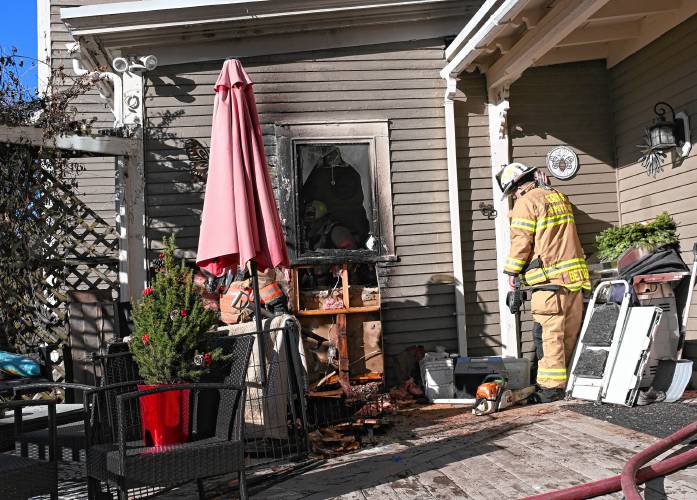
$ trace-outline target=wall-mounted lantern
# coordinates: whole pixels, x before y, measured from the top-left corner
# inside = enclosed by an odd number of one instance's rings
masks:
[[[652,126],[646,129],[644,144],[639,146],[643,156],[639,160],[649,175],[654,177],[663,170],[662,164],[669,152],[674,152],[673,163],[678,163],[689,155],[691,148],[690,129],[688,115],[684,112],[675,113],[674,109],[666,102],[659,102],[653,107],[656,117]],[[665,116],[670,110],[670,117]]]

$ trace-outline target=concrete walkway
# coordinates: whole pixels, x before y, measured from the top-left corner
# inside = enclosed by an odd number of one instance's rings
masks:
[[[266,489],[253,498],[283,500],[340,498],[365,500],[400,499],[513,499],[618,474],[628,457],[654,442],[657,438],[583,415],[564,408],[565,402],[550,405],[519,407],[488,417],[474,417],[465,410],[451,408],[419,407],[396,416],[394,428],[382,438],[383,444],[330,460],[321,467]],[[697,499],[697,468],[691,468],[649,483],[646,499]],[[620,493],[605,498],[623,498]],[[215,498],[232,498],[224,493]]]

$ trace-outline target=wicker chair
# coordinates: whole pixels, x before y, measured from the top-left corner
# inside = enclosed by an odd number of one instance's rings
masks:
[[[0,454],[0,488],[3,494],[2,498],[7,500],[22,499],[50,493],[51,499],[58,499],[56,436],[56,400],[20,400],[0,403],[0,409],[14,409],[15,434],[21,434],[22,416],[22,408],[30,406],[48,406],[49,434],[49,449],[48,460],[38,460],[15,455]]]
[[[101,385],[110,385],[139,380],[138,369],[125,343],[116,343],[109,346],[106,354],[94,356],[95,374],[99,371],[101,378]],[[70,450],[73,461],[80,461],[80,450],[85,450],[85,442],[84,421],[58,427],[56,441],[60,460],[61,450]],[[94,386],[73,383],[51,382],[33,383],[15,387],[15,394],[26,393],[33,393],[55,389],[63,389],[67,391],[77,391],[84,392],[94,389]],[[15,439],[20,448],[21,455],[28,458],[31,445],[36,446],[41,450],[49,445],[49,432],[45,429],[17,434]]]
[[[97,388],[86,393],[91,410],[85,424],[87,431],[87,469],[89,498],[98,499],[100,491],[100,481],[112,483],[117,487],[119,500],[125,500],[129,488],[176,485],[195,480],[198,484],[200,498],[204,498],[203,478],[238,472],[240,499],[247,499],[244,462],[244,418],[245,388],[228,384],[193,384],[168,386],[113,395],[114,387]],[[195,413],[198,402],[198,396],[201,391],[218,390],[220,399],[217,412],[215,435],[211,437],[174,445],[156,447],[146,446],[141,437],[139,413],[139,398],[146,395],[190,389]],[[114,427],[107,425],[110,402],[113,398],[116,402],[117,418]],[[121,390],[129,383],[119,385]]]
[[[206,381],[215,381],[219,383],[203,383],[168,386],[146,391],[136,391],[138,383],[126,382],[96,389],[86,393],[90,414],[85,423],[87,434],[87,465],[89,498],[98,498],[101,491],[100,481],[115,484],[121,498],[127,498],[127,489],[139,487],[170,486],[196,480],[200,498],[204,498],[203,479],[238,471],[240,498],[247,498],[244,465],[244,432],[245,378],[254,340],[253,334],[235,337],[209,336],[206,341],[208,348],[221,348],[229,357],[227,363],[220,363],[215,370],[207,376]],[[138,398],[144,394],[192,389],[192,425],[190,442],[179,445],[160,447],[146,447],[142,441]]]

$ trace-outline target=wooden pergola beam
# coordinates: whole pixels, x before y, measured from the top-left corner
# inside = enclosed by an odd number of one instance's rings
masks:
[[[556,47],[565,47],[576,46],[631,39],[639,37],[641,33],[641,21],[627,21],[629,22],[603,24],[598,26],[591,24],[580,27],[575,31],[558,43]]]
[[[586,61],[598,59],[605,59],[608,54],[608,44],[603,42],[593,44],[562,47],[555,48],[551,50],[545,55],[536,61],[534,67],[569,63],[573,62]]]
[[[593,21],[608,20],[613,20],[618,21],[624,19],[635,18],[648,15],[662,13],[668,11],[680,9],[683,3],[683,0],[613,0],[600,9],[590,17]],[[688,0],[689,3],[694,0]]]
[[[132,140],[128,138],[104,136],[94,136],[62,135],[50,140],[45,140],[42,129],[29,126],[19,126],[13,127],[5,125],[0,125],[0,143],[27,144],[38,147],[44,146],[49,148],[88,154],[94,156],[129,156],[132,146]]]
[[[535,29],[527,32],[508,52],[496,61],[487,72],[487,82],[490,87],[497,88],[512,83],[529,67],[533,65],[541,56],[545,54],[580,26],[586,22],[588,18],[604,6],[610,0],[588,0],[580,2],[576,0],[561,0],[539,23]]]

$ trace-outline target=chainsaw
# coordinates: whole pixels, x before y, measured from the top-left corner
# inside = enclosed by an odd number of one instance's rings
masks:
[[[495,374],[486,377],[477,389],[475,406],[472,411],[473,415],[481,416],[495,413],[516,404],[526,404],[530,396],[535,393],[535,386],[533,385],[520,389],[513,390],[508,388],[508,384],[506,378]]]

